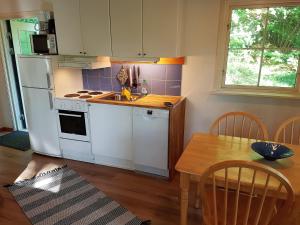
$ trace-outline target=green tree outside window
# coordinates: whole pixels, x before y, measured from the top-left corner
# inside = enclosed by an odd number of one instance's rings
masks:
[[[232,10],[226,72],[225,85],[235,85],[265,87],[283,87],[294,88],[296,85],[297,76],[299,68],[300,56],[300,6],[292,7],[276,7],[253,9],[241,8]]]

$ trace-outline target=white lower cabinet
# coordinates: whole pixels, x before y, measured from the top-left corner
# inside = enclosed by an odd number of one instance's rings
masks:
[[[165,110],[145,108],[134,108],[133,113],[133,159],[136,170],[158,175],[167,177],[169,176],[168,163],[168,141],[169,119],[169,111]]]
[[[92,151],[95,157],[95,163],[98,164],[111,166],[128,169],[134,169],[133,165],[132,140],[132,107],[93,103],[89,105],[90,120],[91,130],[91,135]]]
[[[168,163],[168,144],[169,122],[169,111],[167,110],[122,106],[94,103],[96,104],[90,104],[89,108],[91,129],[91,134],[92,152],[95,158],[95,163],[98,164],[140,171],[167,177],[169,176]]]

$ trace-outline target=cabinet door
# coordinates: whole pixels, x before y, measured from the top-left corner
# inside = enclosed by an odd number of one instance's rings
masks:
[[[88,56],[111,56],[111,43],[110,28],[109,5],[109,0],[80,0],[80,7],[81,27],[82,37],[84,50]]]
[[[59,55],[80,55],[83,50],[82,40],[81,36],[80,19],[80,8],[79,0],[54,0],[53,3],[54,13],[56,28],[58,48]]]
[[[24,103],[27,121],[31,147],[34,151],[39,153],[54,156],[61,156],[61,152],[59,146],[59,142],[57,126],[56,119],[56,113],[53,107],[53,92],[44,89],[30,88],[23,88]]]
[[[139,57],[142,53],[142,0],[111,0],[110,3],[111,24],[112,46],[113,56],[120,57]]]
[[[180,32],[180,28],[181,14],[179,11],[181,9],[180,5],[181,1],[179,0],[143,0],[143,51],[146,57],[174,57],[179,55]]]
[[[132,107],[120,106],[101,104],[91,104],[89,108],[91,129],[91,135],[92,151],[95,157],[95,163],[117,167],[132,169]]]

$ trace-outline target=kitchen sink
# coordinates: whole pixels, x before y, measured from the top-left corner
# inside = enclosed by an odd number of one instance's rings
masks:
[[[113,94],[106,96],[100,99],[103,100],[116,101],[123,102],[132,102],[137,101],[137,100],[142,98],[143,96],[144,95],[136,94],[131,95],[131,100],[128,101],[126,97],[125,96],[121,96],[121,94],[119,93],[113,93]]]

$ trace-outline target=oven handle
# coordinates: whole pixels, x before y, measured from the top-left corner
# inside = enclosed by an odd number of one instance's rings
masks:
[[[82,116],[83,115],[69,114],[63,113],[59,113],[59,115],[65,116],[74,117],[81,118]]]

